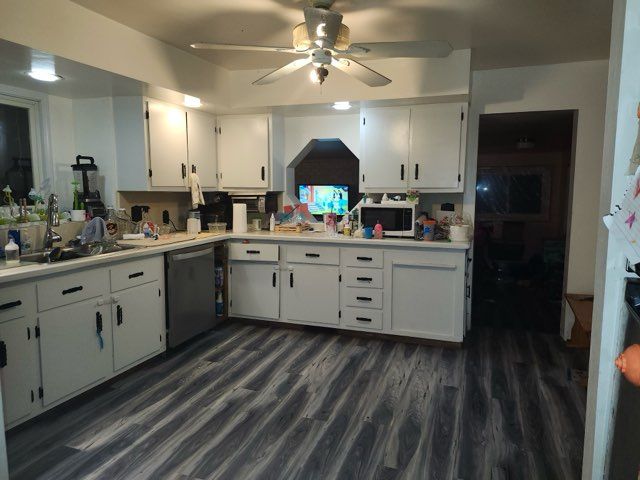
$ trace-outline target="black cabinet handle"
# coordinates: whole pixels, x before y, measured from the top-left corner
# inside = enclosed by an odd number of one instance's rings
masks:
[[[294,284],[293,272],[290,272],[290,287],[293,288]]]
[[[259,254],[262,252],[259,250],[246,250],[246,253],[249,254]]]
[[[23,304],[22,303],[20,300],[16,300],[18,301],[14,301],[10,302],[0,305],[0,310],[5,310],[16,307],[17,307]]]
[[[117,325],[121,325],[123,322],[123,310],[121,306],[119,305],[116,307],[116,311]]]
[[[371,282],[373,280],[372,277],[357,277],[357,280],[360,281],[364,281]]]
[[[186,177],[186,166],[183,162],[181,165],[182,171],[182,178],[185,179]]]
[[[403,163],[401,166],[401,180],[404,180],[405,171],[405,167]]]
[[[128,278],[131,279],[143,276],[144,274],[144,272],[137,272],[129,275]]]
[[[261,168],[261,180],[264,181],[265,179],[265,168],[263,165]]]
[[[305,256],[311,258],[319,258],[320,256],[320,254],[314,253],[305,253]]]
[[[363,297],[359,296],[355,298],[360,301],[364,301],[371,302],[372,300],[372,298],[370,297]]]
[[[62,294],[65,295],[77,292],[83,290],[83,286],[76,286],[62,291]]]
[[[371,257],[358,256],[356,257],[358,261],[365,261],[369,262],[373,260],[373,258]]]
[[[7,366],[7,351],[6,344],[4,341],[0,341],[0,368],[3,368]]]
[[[102,333],[103,329],[103,321],[102,316],[100,312],[96,312],[96,331],[98,334]]]
[[[371,318],[361,317],[356,317],[356,320],[361,321],[367,322],[371,322],[372,320]]]
[[[277,280],[276,272],[273,272],[272,277],[272,285],[275,289],[276,285],[276,278]]]
[[[415,180],[418,180],[419,176],[419,166],[416,162],[415,167]]]

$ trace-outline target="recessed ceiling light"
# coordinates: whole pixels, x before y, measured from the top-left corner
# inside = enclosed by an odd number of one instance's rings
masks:
[[[338,101],[334,103],[332,107],[337,110],[348,110],[352,107],[349,101]]]
[[[201,107],[202,103],[200,99],[200,98],[187,95],[184,95],[184,105],[188,107],[197,108]]]
[[[47,82],[54,82],[63,79],[63,77],[54,73],[54,72],[48,70],[38,69],[33,69],[27,73],[30,77],[36,80]]]

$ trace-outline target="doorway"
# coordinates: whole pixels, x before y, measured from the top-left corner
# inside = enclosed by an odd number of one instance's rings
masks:
[[[565,271],[565,255],[570,204],[569,195],[571,184],[575,110],[480,115],[476,196],[474,251],[474,268],[473,325],[497,328],[510,328],[542,333],[559,333],[560,327]]]

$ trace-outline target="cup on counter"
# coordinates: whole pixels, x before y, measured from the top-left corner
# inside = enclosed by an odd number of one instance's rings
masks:
[[[253,219],[252,221],[253,229],[256,231],[261,231],[262,229],[262,220],[260,219]]]
[[[426,241],[433,241],[434,239],[435,230],[436,222],[437,221],[429,219],[423,221],[423,240]]]
[[[370,227],[364,227],[362,230],[364,239],[372,239],[373,237],[373,227],[372,227],[368,226]]]

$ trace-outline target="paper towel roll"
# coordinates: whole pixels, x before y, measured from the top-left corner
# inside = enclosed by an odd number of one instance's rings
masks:
[[[246,204],[243,203],[233,204],[233,224],[232,229],[233,233],[247,233],[247,215]]]

